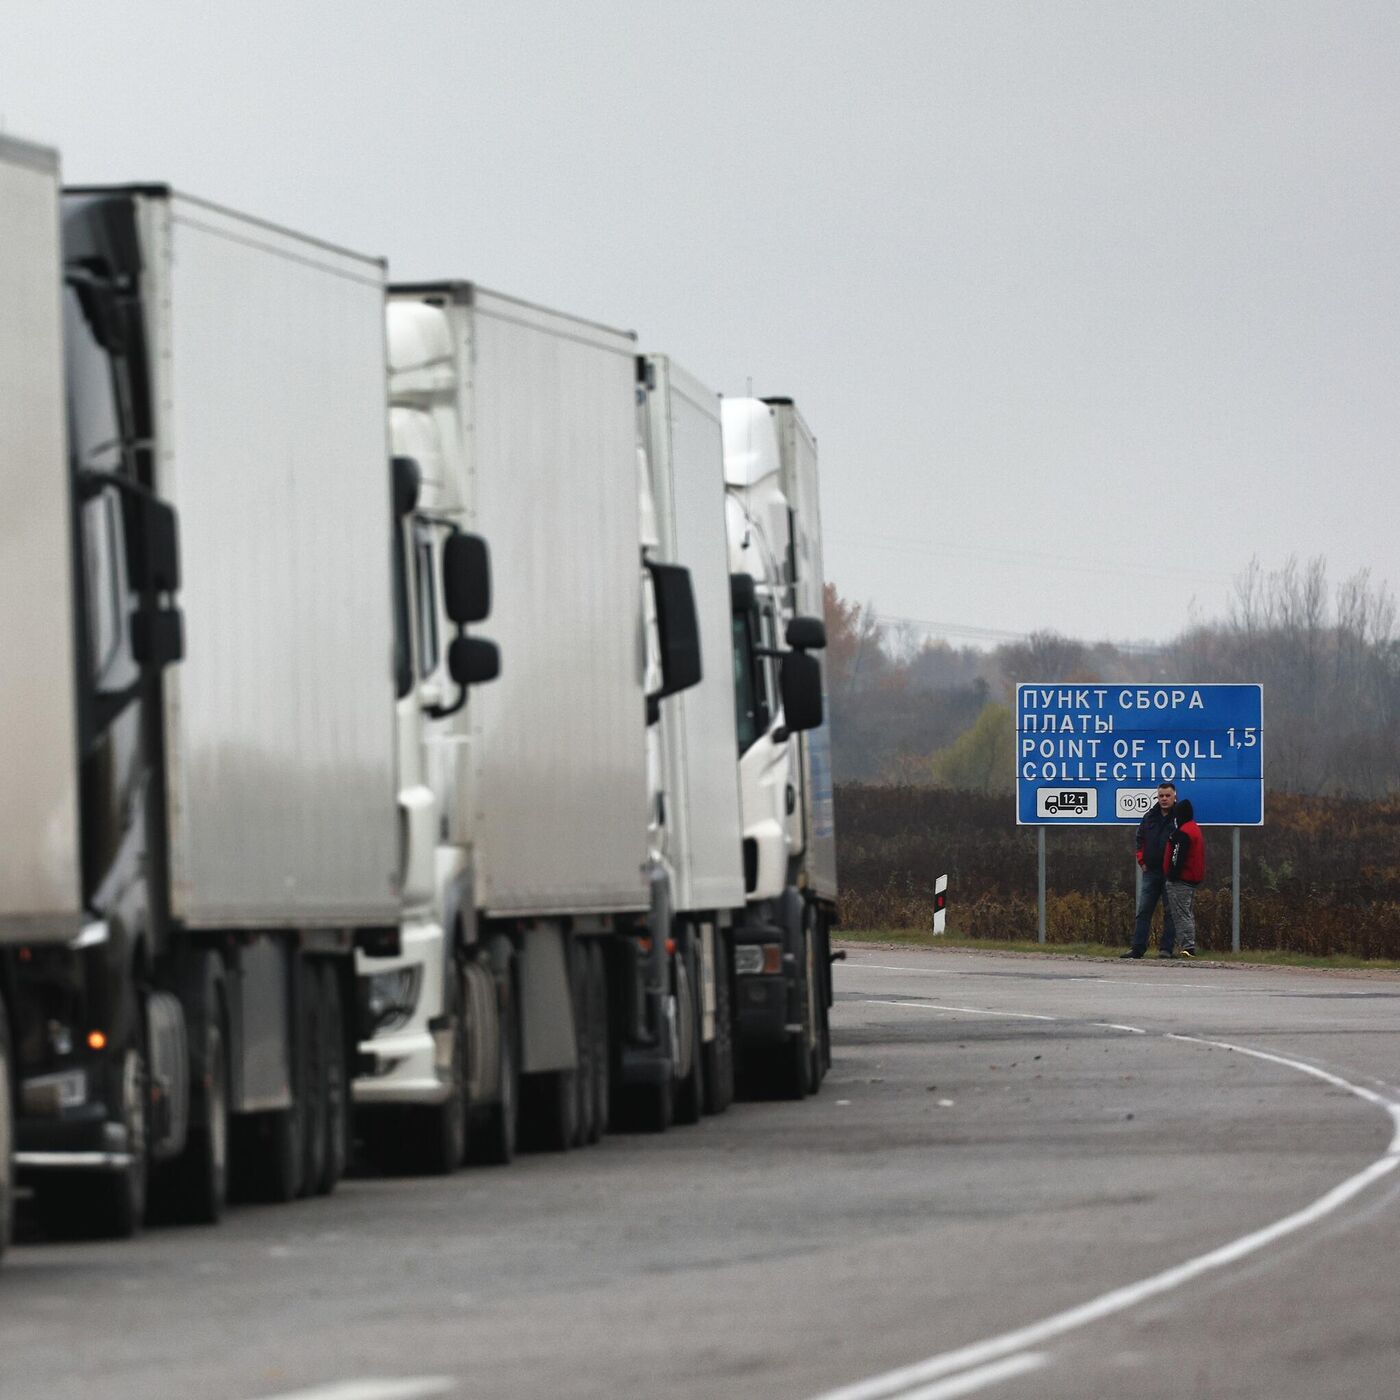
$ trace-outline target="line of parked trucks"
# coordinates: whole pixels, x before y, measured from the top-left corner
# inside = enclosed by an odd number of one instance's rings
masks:
[[[0,1249],[10,1233],[17,1185],[55,1229],[120,1237],[147,1218],[216,1221],[230,1193],[276,1201],[333,1189],[355,1145],[392,1168],[444,1172],[470,1159],[507,1163],[520,1145],[563,1151],[623,1125],[651,1131],[725,1109],[742,1078],[795,1098],[816,1090],[829,1063],[830,939],[836,890],[828,733],[823,720],[821,543],[815,439],[790,400],[721,400],[664,355],[640,353],[633,336],[457,281],[395,286],[383,264],[154,185],[63,189],[53,152],[0,139],[0,1190]]]

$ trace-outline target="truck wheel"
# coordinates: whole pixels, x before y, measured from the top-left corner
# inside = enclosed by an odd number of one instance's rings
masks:
[[[325,1148],[320,1175],[314,1184],[315,1192],[324,1195],[330,1194],[345,1173],[350,1153],[350,1121],[349,1076],[341,987],[334,965],[327,962],[321,969],[321,1025],[325,1079]]]
[[[627,1117],[639,1132],[660,1133],[666,1131],[674,1120],[674,1078],[669,1078],[659,1084],[635,1086],[630,1087],[627,1094],[629,1110]]]
[[[704,1068],[701,1039],[701,1010],[698,997],[699,980],[695,973],[692,939],[692,952],[678,952],[675,963],[677,1008],[683,1064],[689,1067],[675,1085],[675,1122],[688,1125],[698,1122],[703,1113],[705,1099]]]
[[[252,1198],[279,1204],[289,1202],[297,1196],[305,1179],[304,1163],[306,1136],[304,1121],[307,1089],[306,1058],[301,1044],[294,1046],[291,1082],[291,1104],[285,1109],[261,1113],[248,1122],[246,1138],[239,1144],[247,1149],[238,1154],[246,1160],[250,1173]]]
[[[449,988],[444,1011],[453,1021],[452,1055],[448,1097],[441,1104],[413,1110],[410,1123],[409,1164],[411,1169],[424,1174],[447,1175],[463,1164],[467,1149],[466,1094],[467,1070],[467,1041],[462,992],[458,970],[454,967],[448,973]]]
[[[832,1063],[830,1020],[830,1010],[833,1000],[830,924],[827,915],[817,914],[816,926],[819,933],[814,960],[820,975],[821,994],[817,1001],[819,1036],[819,1081],[824,1078]]]
[[[818,941],[814,915],[811,925],[805,930],[804,945],[807,968],[806,982],[807,1012],[804,1031],[809,1044],[809,1064],[807,1082],[807,1092],[814,1095],[819,1092],[825,1071],[824,1049],[821,1028],[825,1020],[824,989],[822,971],[817,962]]]
[[[733,1102],[735,1091],[735,1066],[730,987],[730,957],[727,939],[716,930],[715,941],[715,1038],[704,1047],[705,1065],[705,1112],[711,1114],[721,1113]]]
[[[504,1002],[498,1013],[498,1054],[499,1080],[497,1101],[485,1110],[480,1131],[469,1135],[468,1150],[472,1161],[500,1165],[509,1164],[516,1155],[520,1096],[519,1053],[514,990],[508,984]]]
[[[776,1057],[779,1078],[778,1091],[782,1097],[800,1101],[812,1091],[812,1069],[813,1065],[810,976],[811,966],[811,940],[803,929],[803,946],[797,959],[798,978],[795,996],[800,1012],[800,1028],[789,1035],[786,1046]]]
[[[598,1136],[595,1130],[595,1110],[594,1037],[591,1021],[590,955],[588,944],[574,938],[571,942],[569,958],[570,983],[575,1020],[577,1068],[574,1078],[577,1101],[575,1146],[583,1146],[596,1141]]]
[[[14,1200],[13,1129],[12,1064],[8,1024],[3,1004],[0,1004],[0,1257],[12,1239]]]
[[[607,1133],[610,1124],[611,1066],[608,987],[604,954],[600,944],[594,943],[588,950],[588,972],[590,1011],[589,1022],[593,1053],[593,1112],[591,1141],[596,1141]]]
[[[535,1150],[555,1152],[567,1151],[575,1145],[578,1133],[578,1070],[561,1070],[532,1074],[527,1082],[523,1102],[526,1109],[529,1128],[529,1146]]]
[[[203,1123],[189,1127],[185,1150],[177,1160],[160,1168],[154,1189],[164,1217],[178,1223],[214,1224],[222,1217],[228,1192],[229,1110],[227,1035],[219,980],[211,980],[204,1014],[203,1083],[200,1092],[203,1098]]]
[[[315,1191],[324,1172],[327,1133],[326,1122],[326,1078],[320,969],[316,963],[306,962],[303,966],[303,1010],[299,1037],[303,1069],[304,1108],[301,1117],[303,1135],[302,1158],[302,1174],[296,1192],[298,1196],[309,1196]]]

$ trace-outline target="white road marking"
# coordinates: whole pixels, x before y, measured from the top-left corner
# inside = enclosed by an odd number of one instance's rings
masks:
[[[1025,1352],[903,1394],[899,1400],[949,1400],[972,1393],[987,1386],[1011,1379],[1042,1367],[1048,1359],[1045,1353]]]
[[[1007,1357],[1130,1309],[1218,1269],[1226,1267],[1318,1222],[1400,1167],[1400,1103],[1307,1062],[1227,1042],[1170,1033],[1163,1038],[1230,1050],[1298,1071],[1345,1090],[1368,1103],[1383,1108],[1394,1124],[1390,1144],[1380,1157],[1303,1208],[1264,1227],[1168,1269],[1031,1324],[823,1394],[817,1400],[907,1400],[931,1394],[915,1388],[935,1380]],[[917,1001],[889,1004],[918,1006]]]
[[[862,1004],[887,1005],[948,1012],[1020,1019],[1029,1019],[1054,1022],[1062,1018],[1053,1016],[1030,1013],[1007,1012],[971,1007],[934,1004],[923,1000],[902,1000],[862,999]]]
[[[1067,977],[1058,980],[1077,983],[1100,983],[1113,987],[1144,987],[1207,991],[1212,993],[1260,997],[1297,995],[1282,988],[1241,987],[1236,984],[1222,985],[1218,982],[1196,983],[1180,981],[1174,975],[1170,981],[1129,979],[1099,974]],[[954,977],[969,979],[983,974],[966,973],[931,967],[911,967],[877,964],[848,960],[846,967],[850,970],[870,970],[899,972],[927,976]],[[1343,990],[1332,994],[1338,996],[1364,996],[1370,993],[1348,990]]]
[[[265,1398],[268,1400],[422,1400],[426,1397],[444,1395],[456,1385],[452,1378],[441,1376],[422,1376],[401,1378],[371,1378],[331,1383]]]

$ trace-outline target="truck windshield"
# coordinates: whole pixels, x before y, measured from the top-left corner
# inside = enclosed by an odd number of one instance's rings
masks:
[[[757,665],[750,617],[743,613],[736,613],[732,620],[738,748],[741,755],[757,740],[766,728],[767,717]]]
[[[86,657],[94,690],[119,690],[135,681],[138,672],[125,639],[124,539],[121,524],[121,504],[115,488],[105,489],[83,501],[81,519],[85,611]],[[77,468],[122,471],[125,456],[123,425],[116,391],[113,360],[97,341],[76,292],[70,286],[65,293],[65,351],[67,363],[70,447]]]

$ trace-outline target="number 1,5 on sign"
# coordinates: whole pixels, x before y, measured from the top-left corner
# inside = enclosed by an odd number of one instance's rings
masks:
[[[1232,748],[1248,748],[1255,747],[1258,742],[1258,732],[1256,727],[1251,726],[1238,729],[1232,727],[1227,730],[1228,745]]]

